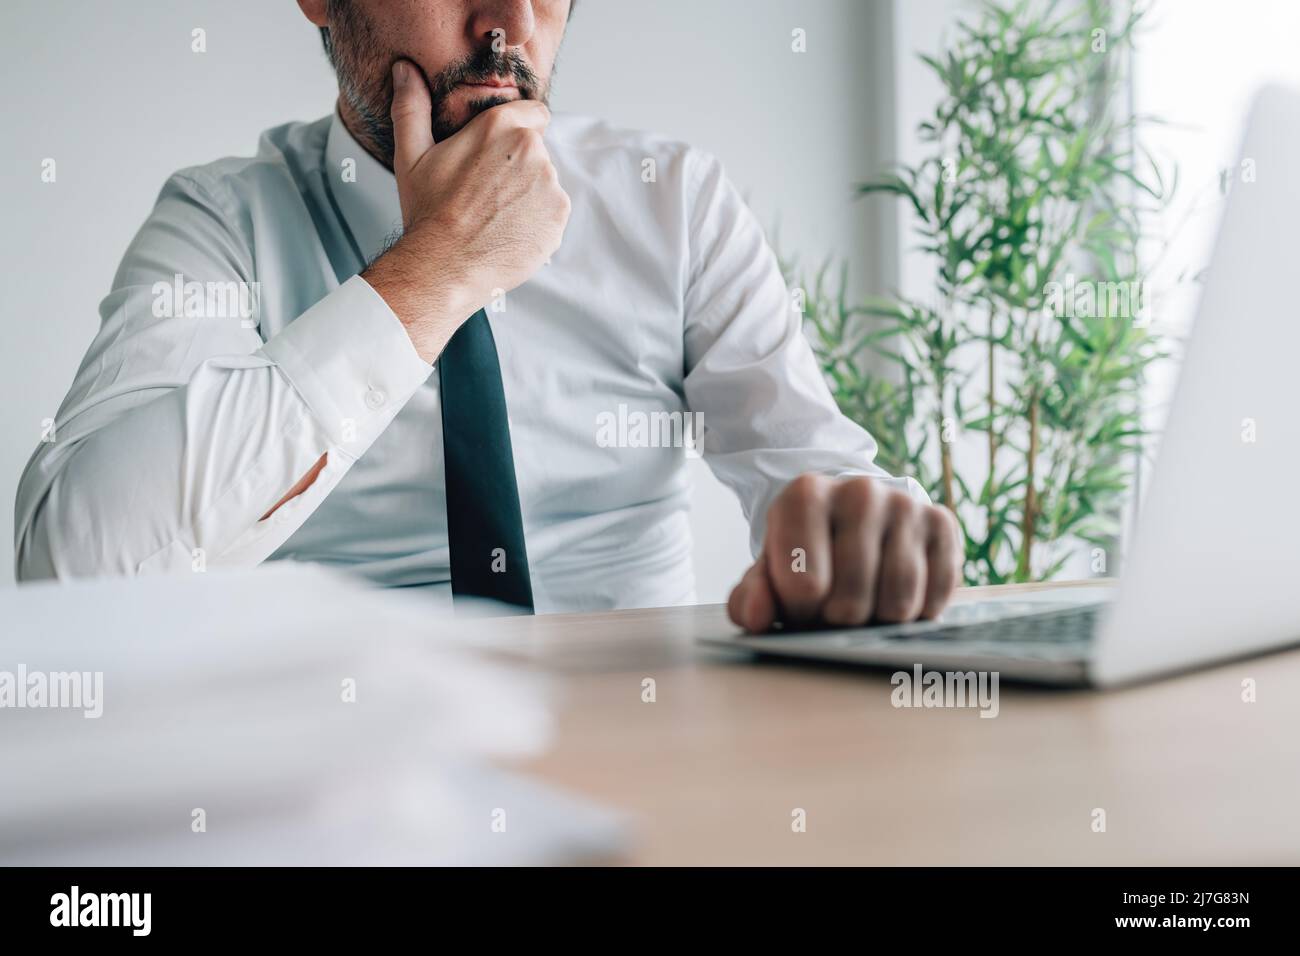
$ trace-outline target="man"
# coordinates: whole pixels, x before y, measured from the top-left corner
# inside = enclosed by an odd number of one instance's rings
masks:
[[[686,146],[572,117],[552,117],[544,104],[571,6],[567,0],[298,0],[323,35],[341,90],[335,116],[267,131],[255,158],[224,160],[173,175],[125,256],[101,314],[103,324],[57,417],[57,440],[40,446],[21,481],[16,516],[17,567],[22,578],[144,573],[296,559],[348,566],[387,586],[429,585],[538,610],[679,604],[693,599],[684,453],[697,447],[746,508],[756,560],[730,596],[730,617],[744,628],[909,619],[939,613],[959,578],[958,536],[950,512],[930,505],[914,482],[890,478],[873,465],[874,441],[835,409],[760,229],[715,159]],[[215,311],[203,288],[253,290],[257,316]],[[657,441],[597,429],[616,415],[651,422]]]

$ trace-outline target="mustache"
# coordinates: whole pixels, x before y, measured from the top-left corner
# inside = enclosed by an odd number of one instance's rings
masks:
[[[515,49],[498,51],[488,46],[481,48],[445,68],[435,76],[429,77],[430,92],[435,103],[445,99],[458,85],[480,83],[491,77],[501,77],[513,80],[523,98],[532,99],[536,97],[540,84],[538,77],[521,55]]]

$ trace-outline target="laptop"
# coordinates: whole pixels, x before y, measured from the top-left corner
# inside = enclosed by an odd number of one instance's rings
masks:
[[[1253,103],[1240,157],[1254,160],[1256,180],[1235,183],[1229,194],[1154,469],[1119,582],[1115,586],[1050,588],[1004,598],[954,605],[934,621],[758,635],[739,633],[707,641],[773,655],[879,666],[998,671],[1003,678],[1061,685],[1109,687],[1300,643],[1300,306],[1288,283],[1300,279],[1300,93],[1267,86]]]

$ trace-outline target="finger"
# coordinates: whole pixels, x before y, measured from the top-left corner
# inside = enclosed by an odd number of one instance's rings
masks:
[[[884,531],[884,501],[887,493],[868,479],[851,479],[839,482],[832,495],[831,513],[833,576],[831,591],[822,611],[823,618],[829,623],[844,626],[863,624],[871,617],[880,562],[881,543]]]
[[[495,124],[502,128],[524,128],[533,129],[540,133],[545,131],[551,119],[551,114],[548,107],[538,100],[527,100],[521,99],[498,104],[475,116],[466,127],[467,130],[471,125],[489,126]]]
[[[728,603],[728,613],[731,620],[739,626],[753,633],[759,633],[769,630],[776,621],[776,600],[766,573],[764,561],[761,557],[749,568],[731,593]]]
[[[426,83],[418,68],[406,60],[397,60],[393,67],[393,98],[390,113],[393,126],[395,172],[406,172],[435,144],[432,129],[432,103]]]
[[[927,542],[927,572],[926,595],[919,617],[929,619],[936,618],[947,604],[954,590],[960,582],[961,566],[963,554],[959,527],[956,518],[948,508],[936,507],[926,510]]]
[[[791,482],[779,495],[769,510],[764,552],[767,573],[777,600],[781,619],[794,624],[809,623],[817,618],[831,585],[830,490],[833,483],[830,479],[815,475],[804,475]]]
[[[921,610],[926,588],[926,541],[920,512],[923,507],[905,494],[893,493],[887,502],[888,524],[883,543],[875,611],[877,619],[886,622],[900,622],[914,620]]]

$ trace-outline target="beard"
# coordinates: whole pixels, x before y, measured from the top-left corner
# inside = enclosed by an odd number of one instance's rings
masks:
[[[391,72],[393,63],[403,56],[382,45],[372,23],[355,5],[345,0],[328,0],[332,29],[322,31],[327,52],[338,78],[340,94],[358,128],[352,131],[364,147],[389,168],[393,168],[394,142],[391,118],[392,90]],[[452,136],[478,114],[514,98],[499,96],[484,96],[467,103],[468,115],[458,120],[453,118],[447,100],[460,84],[480,82],[492,76],[508,78],[516,84],[520,98],[548,101],[549,90],[519,53],[513,49],[494,50],[489,43],[434,74],[424,74],[431,98],[431,129],[436,142]]]

